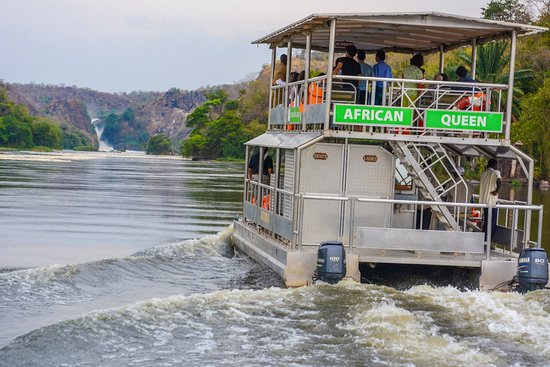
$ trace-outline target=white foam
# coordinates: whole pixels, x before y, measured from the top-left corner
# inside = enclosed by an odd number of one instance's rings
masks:
[[[426,286],[412,287],[407,293],[417,297],[423,297],[425,301],[445,308],[455,321],[457,325],[470,330],[475,334],[486,336],[496,339],[528,346],[533,349],[533,353],[550,358],[550,314],[544,308],[544,304],[538,301],[537,297],[550,297],[550,291],[539,291],[532,294],[524,295],[517,293],[488,292],[472,291],[462,292],[452,287],[440,288],[434,288]]]
[[[388,360],[400,363],[404,365],[428,365],[436,361],[438,366],[451,365],[487,365],[493,362],[494,357],[485,354],[476,347],[463,341],[459,341],[447,334],[441,331],[426,312],[412,312],[397,306],[392,302],[374,305],[372,308],[368,305],[362,305],[353,310],[354,316],[350,322],[342,327],[347,330],[354,331],[360,341],[369,349],[373,349],[382,360]]]
[[[220,248],[228,245],[230,237],[234,230],[233,225],[230,225],[219,233],[205,236],[199,239],[193,239],[175,243],[157,246],[137,252],[133,256],[161,256],[166,257],[192,255],[194,251],[200,251],[205,254],[211,256],[221,256]]]
[[[77,292],[73,285],[74,278],[78,271],[77,266],[65,265],[54,265],[45,267],[21,270],[0,274],[0,291],[2,303],[12,302],[29,301],[40,299],[54,301],[61,304],[72,302],[68,297],[67,291],[72,293]]]

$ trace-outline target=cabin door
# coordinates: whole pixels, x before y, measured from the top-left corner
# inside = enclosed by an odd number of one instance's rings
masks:
[[[300,179],[298,193],[338,197],[343,195],[344,145],[338,144],[318,143],[302,150],[300,158]],[[303,219],[302,243],[317,245],[324,241],[335,240],[341,240],[341,235],[343,228],[341,213],[343,206],[342,202],[331,200],[304,200]]]
[[[355,196],[353,197],[380,199],[393,199],[395,183],[395,160],[393,155],[382,147],[370,145],[350,145],[348,147],[346,172],[345,193],[348,197]],[[389,204],[366,202],[356,202],[354,213],[354,227],[358,226],[369,227],[390,227],[391,217],[393,206]],[[345,233],[349,234],[349,220],[346,223]],[[347,206],[346,215],[349,219],[349,202]]]

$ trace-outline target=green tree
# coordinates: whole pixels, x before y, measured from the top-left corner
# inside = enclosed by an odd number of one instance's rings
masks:
[[[134,110],[130,107],[128,107],[123,113],[121,117],[124,120],[131,123],[135,121],[135,114]]]
[[[229,100],[227,92],[220,90],[211,90],[205,93],[208,100],[187,116],[186,126],[193,129],[190,135],[182,142],[181,151],[183,156],[196,156],[206,158],[244,158],[244,142],[264,132],[267,126],[259,121],[267,121],[268,93],[269,89],[268,82],[260,78],[254,81],[248,82],[237,100]]]
[[[157,134],[152,137],[149,140],[146,152],[147,154],[158,155],[167,155],[172,153],[171,143],[168,137],[162,134]]]
[[[32,132],[29,124],[20,120],[12,114],[8,116],[0,117],[0,144],[5,146],[22,149],[33,147],[32,140]]]
[[[491,0],[487,5],[487,7],[483,8],[481,13],[483,18],[500,21],[507,21],[519,23],[531,23],[531,15],[525,4],[518,0]]]
[[[121,126],[120,121],[120,117],[113,113],[110,113],[105,119],[105,124],[103,132],[101,138],[106,141],[113,145],[118,144],[120,137],[120,132]]]
[[[243,126],[240,118],[235,111],[228,111],[219,118],[209,123],[207,133],[209,149],[212,156],[222,158],[244,158],[244,144],[248,137],[243,134]]]
[[[201,156],[202,152],[204,151],[207,144],[207,138],[204,136],[197,130],[190,134],[188,138],[182,142],[181,150],[184,157],[195,156]]]
[[[478,47],[476,67],[476,79],[486,83],[504,84],[508,84],[508,79],[510,56],[508,41],[500,41],[498,42],[491,42]],[[523,91],[516,86],[523,81],[532,79],[532,70],[526,69],[515,70],[514,77],[514,96],[513,115],[517,118],[519,115],[519,97],[524,95]],[[471,54],[462,50],[458,52],[458,57],[465,63],[470,65],[472,60]],[[503,109],[506,105],[507,95],[504,92],[501,101]],[[491,103],[497,103],[496,95],[495,98]]]
[[[0,87],[0,117],[8,115],[12,113],[14,105],[8,98],[7,91],[4,89]]]
[[[205,127],[207,123],[210,119],[210,105],[202,105],[197,107],[187,116],[186,125],[187,127],[197,129],[201,129]]]
[[[520,140],[531,154],[539,156],[539,161],[542,167],[542,173],[544,177],[548,177],[550,166],[550,119],[548,118],[550,115],[550,77],[544,81],[544,86],[536,92],[525,97],[522,101],[521,106],[523,110],[520,122],[513,126],[513,133],[512,137],[514,141]]]
[[[267,121],[268,116],[269,94],[269,81],[262,79],[258,79],[249,83],[243,94],[241,96],[239,101],[240,111],[243,122],[245,125],[254,120],[263,121]]]
[[[53,123],[46,121],[42,120],[32,124],[31,126],[32,132],[32,138],[34,146],[40,146],[49,147],[55,149],[61,149],[62,132],[60,127]]]

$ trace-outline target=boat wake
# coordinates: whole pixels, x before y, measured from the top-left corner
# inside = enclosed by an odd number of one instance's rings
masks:
[[[40,326],[44,326],[44,322],[53,323],[99,309],[121,306],[132,302],[177,294],[184,295],[206,293],[228,288],[250,288],[257,289],[274,285],[282,286],[281,282],[273,273],[246,257],[234,256],[228,239],[232,231],[231,226],[218,234],[167,245],[160,246],[141,251],[129,257],[118,259],[109,259],[76,265],[52,266],[6,272],[0,273],[0,322],[3,326],[0,336],[0,345],[6,344],[16,336]]]
[[[327,365],[420,366],[437,365],[446,366],[483,365],[506,366],[516,364],[538,366],[544,365],[550,357],[548,329],[550,325],[548,314],[550,299],[548,291],[537,291],[528,295],[473,292],[462,292],[452,287],[436,288],[420,285],[403,292],[389,287],[342,282],[337,285],[319,285],[293,289],[273,287],[257,290],[220,290],[209,293],[173,296],[150,299],[115,308],[92,312],[84,316],[56,323],[33,331],[16,339],[0,351],[0,359],[13,366],[58,365],[69,362],[75,364],[199,366],[206,365],[230,365],[295,366]],[[526,301],[534,312],[525,313]],[[54,350],[63,344],[64,353]]]
[[[321,284],[295,289],[284,288],[278,276],[247,258],[234,255],[228,240],[233,228],[228,228],[217,235],[150,248],[123,259],[110,259],[78,265],[56,266],[0,273],[0,322],[3,326],[0,354],[0,366],[117,365],[149,366],[154,365],[179,366],[227,365],[230,360],[231,365],[294,366],[328,365],[425,366],[436,364],[443,366],[483,365],[506,366],[518,364],[524,366],[542,366],[550,359],[550,291],[535,291],[526,295],[464,291],[451,287],[419,285],[400,290],[391,287],[343,281],[336,285]]]

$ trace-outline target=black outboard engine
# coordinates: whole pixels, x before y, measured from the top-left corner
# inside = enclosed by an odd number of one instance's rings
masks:
[[[344,245],[340,242],[332,241],[322,242],[318,250],[317,265],[316,272],[318,279],[331,284],[336,283],[345,277],[346,273],[346,263]]]
[[[518,262],[517,276],[519,285],[519,291],[522,293],[544,288],[548,282],[548,260],[546,252],[543,248],[525,248],[521,253]]]

